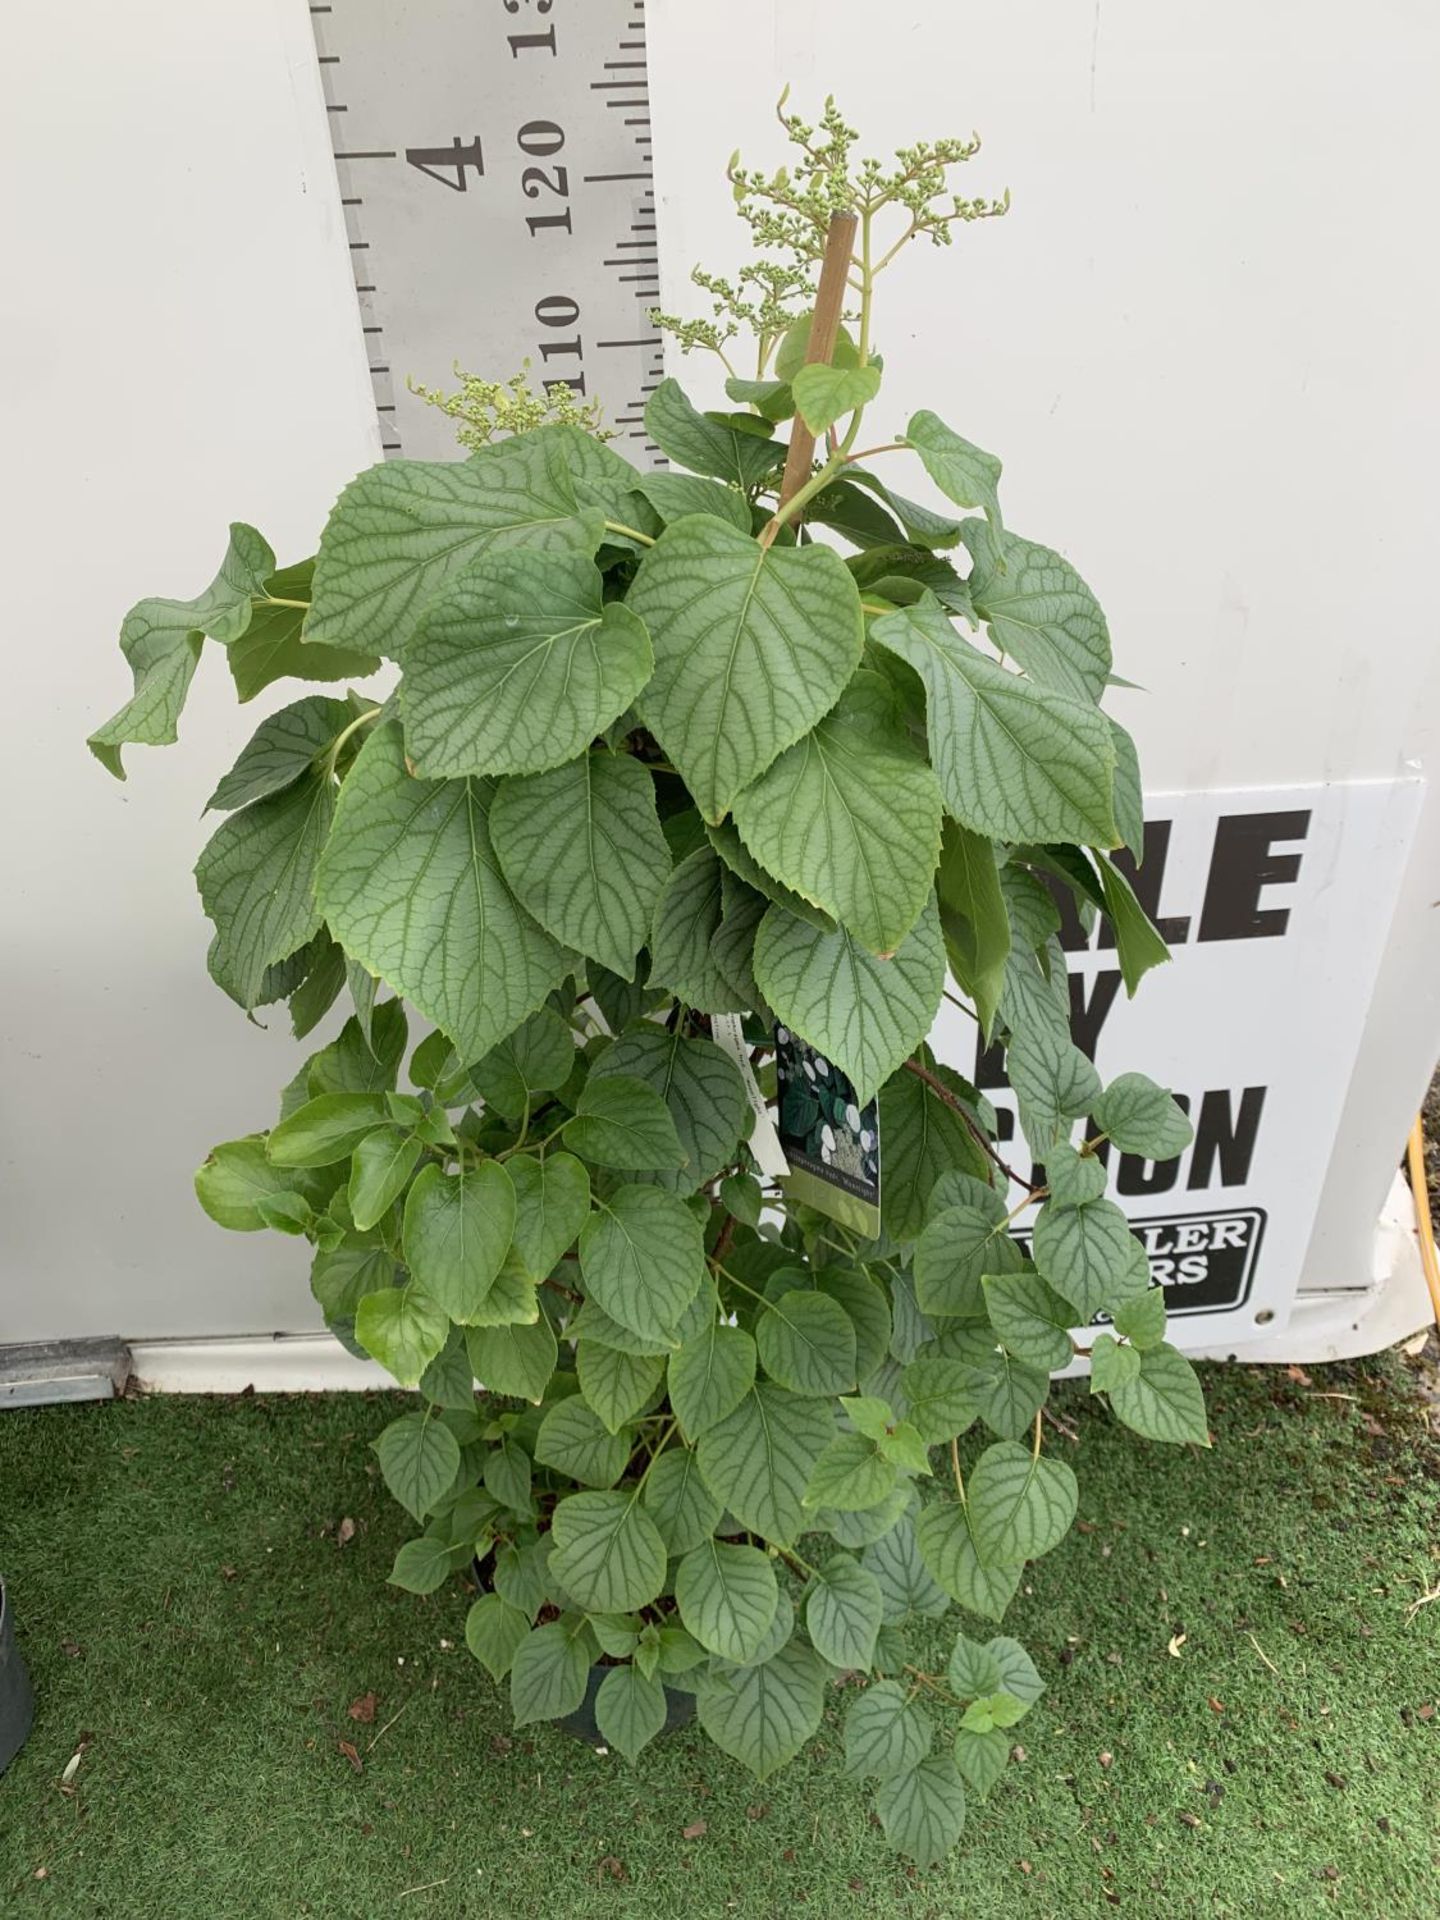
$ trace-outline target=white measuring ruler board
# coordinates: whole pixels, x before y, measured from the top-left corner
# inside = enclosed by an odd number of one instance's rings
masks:
[[[658,460],[642,423],[645,400],[662,377],[661,340],[648,315],[659,293],[643,0],[333,0],[310,6],[371,374],[386,455],[438,459],[458,457],[453,423],[408,391],[407,380],[450,391],[456,363],[488,379],[507,380],[529,361],[532,386],[561,380],[602,405],[617,448],[643,468]]]

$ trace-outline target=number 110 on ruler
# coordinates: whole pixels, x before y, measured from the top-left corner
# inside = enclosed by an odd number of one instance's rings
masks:
[[[386,453],[433,459],[457,457],[453,424],[415,398],[407,383],[453,388],[455,364],[487,378],[506,380],[529,361],[532,385],[562,381],[587,399],[599,399],[619,450],[643,467],[656,455],[644,432],[643,405],[661,377],[661,341],[648,316],[659,294],[643,0],[436,0],[419,10],[403,0],[334,0],[311,8],[362,328]]]

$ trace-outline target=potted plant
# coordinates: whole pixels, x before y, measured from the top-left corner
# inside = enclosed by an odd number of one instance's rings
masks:
[[[221,644],[243,700],[285,675],[332,683],[393,661],[400,677],[383,699],[312,691],[263,721],[209,802],[225,816],[197,863],[214,979],[247,1013],[285,999],[297,1036],[348,995],[349,1017],[295,1072],[268,1127],[214,1148],[195,1180],[202,1206],[223,1227],[300,1235],[314,1246],[310,1283],[331,1328],[417,1396],[374,1442],[387,1484],[416,1523],[391,1578],[424,1594],[481,1558],[466,1640],[527,1724],[592,1708],[602,1739],[634,1760],[686,1695],[714,1744],[764,1778],[844,1705],[844,1749],[897,1849],[931,1862],[955,1843],[970,1793],[992,1787],[1043,1681],[1018,1641],[994,1632],[1029,1560],[1057,1546],[1076,1514],[1076,1477],[1045,1445],[1049,1377],[1081,1354],[1115,1417],[1154,1439],[1208,1442],[1196,1376],[1170,1344],[1143,1248],[1106,1194],[1106,1145],[1164,1160],[1187,1144],[1188,1122],[1166,1091],[1133,1073],[1105,1085],[1071,1039],[1057,892],[1110,922],[1129,989],[1166,953],[1113,854],[1142,844],[1134,747],[1099,705],[1112,669],[1105,616],[1069,562],[1004,525],[997,461],[927,410],[864,435],[885,390],[873,323],[876,283],[902,245],[1005,210],[946,190],[977,143],[944,140],[852,166],[853,133],[830,104],[814,129],[781,106],[791,168],[729,175],[761,254],[733,283],[702,273],[715,318],[669,322],[683,347],[724,356],[733,411],[701,411],[667,378],[646,411],[668,472],[631,467],[565,390],[469,381],[447,405],[476,451],[456,463],[382,463],[344,489],[312,559],[282,569],[254,530],[236,525],[217,579],[195,602],[144,601],[121,631],[136,695],[90,744],[117,775],[124,743],[170,741],[205,637]],[[985,1036],[1003,1043],[1029,1161],[1021,1172],[985,1097],[926,1048],[948,975]],[[968,1617],[943,1673],[916,1667],[905,1624],[959,1605]],[[916,463],[949,505],[939,513],[891,485]],[[753,375],[727,357],[741,331],[757,340]]]

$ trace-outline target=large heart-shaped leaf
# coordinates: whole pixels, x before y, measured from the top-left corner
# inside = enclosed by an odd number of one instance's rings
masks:
[[[1147,1438],[1173,1443],[1187,1442],[1204,1447],[1211,1445],[1202,1390],[1193,1366],[1174,1347],[1162,1342],[1140,1351],[1138,1370],[1132,1379],[1111,1386],[1108,1391],[1112,1410],[1126,1425]]]
[[[890,1845],[926,1867],[943,1860],[957,1842],[964,1827],[966,1806],[964,1787],[953,1757],[942,1753],[930,1755],[909,1771],[883,1779],[876,1791],[876,1809]]]
[[[317,769],[281,791],[255,801],[223,822],[201,853],[194,870],[204,910],[216,929],[208,961],[212,978],[247,1011],[261,1003],[267,969],[305,945],[321,924],[315,896],[317,866],[335,811],[334,783]]]
[[[512,1237],[516,1207],[514,1188],[505,1167],[492,1160],[448,1175],[432,1163],[415,1180],[406,1198],[403,1232],[404,1258],[419,1285],[456,1321],[464,1325],[484,1301],[498,1273]]]
[[[811,1649],[793,1641],[764,1663],[714,1675],[704,1682],[697,1695],[697,1712],[703,1729],[717,1745],[762,1781],[793,1757],[819,1727],[824,1707],[824,1670]]]
[[[1111,668],[1110,638],[1104,615],[1084,581],[1059,553],[1008,533],[998,538],[986,521],[968,520],[960,531],[974,562],[968,582],[975,611],[988,623],[993,640],[1001,652],[1012,656],[1032,679],[1077,698],[1099,700]]]
[[[1001,462],[955,433],[930,410],[921,410],[912,417],[905,436],[908,444],[916,450],[931,478],[947,497],[963,507],[982,508],[993,528],[1002,529],[997,489],[1002,469]]]
[[[1107,722],[1094,706],[1011,673],[962,638],[932,595],[873,621],[872,636],[912,665],[925,683],[931,757],[948,810],[963,824],[995,840],[1033,842],[1055,841],[1102,847],[1117,845],[1112,796],[1116,751]]]
[[[701,1470],[712,1491],[746,1528],[784,1546],[796,1539],[805,1519],[804,1497],[814,1466],[835,1431],[832,1411],[823,1402],[798,1396],[770,1382],[756,1382],[732,1413],[705,1432],[697,1443]]]
[[[446,1426],[429,1412],[404,1415],[383,1430],[373,1445],[389,1492],[417,1519],[422,1519],[450,1489],[459,1470],[461,1458],[459,1444]]]
[[[828,935],[774,905],[767,910],[755,942],[755,971],[761,990],[780,1020],[846,1074],[862,1107],[924,1039],[939,1007],[946,963],[933,894],[919,921],[889,961],[871,955],[842,928]]]
[[[528,1275],[538,1283],[548,1277],[581,1230],[589,1213],[590,1193],[589,1176],[581,1162],[566,1152],[549,1152],[542,1160],[518,1155],[508,1163],[516,1204],[513,1238],[515,1251]]]
[[[844,1739],[846,1767],[851,1773],[884,1779],[911,1771],[930,1750],[933,1736],[932,1722],[922,1708],[909,1698],[906,1689],[895,1680],[878,1680],[856,1695],[846,1714]]]
[[[756,1364],[755,1342],[747,1331],[712,1319],[705,1328],[672,1353],[667,1366],[671,1405],[687,1438],[692,1441],[734,1412],[754,1383]]]
[[[969,1475],[966,1514],[975,1551],[984,1567],[1007,1567],[1042,1555],[1060,1542],[1074,1518],[1078,1496],[1074,1473],[1062,1462],[1051,1460],[1016,1442],[1000,1441],[987,1448]]]
[[[598,1200],[579,1238],[580,1265],[587,1291],[611,1318],[647,1338],[673,1343],[678,1322],[698,1290],[704,1275],[703,1235],[700,1223],[680,1199],[655,1187],[625,1183],[606,1200]]]
[[[870,1671],[884,1611],[881,1590],[873,1574],[848,1555],[836,1555],[819,1568],[809,1590],[806,1606],[806,1623],[812,1643],[824,1659],[843,1670]]]
[[[784,446],[767,437],[709,417],[696,410],[674,378],[663,379],[645,406],[646,433],[669,458],[697,475],[708,475],[746,488],[753,487],[779,466],[784,457]]]
[[[325,529],[316,563],[313,606],[305,628],[305,640],[399,658],[423,609],[444,585],[490,550],[515,547],[596,550],[607,517],[623,521],[625,501],[638,476],[622,459],[577,427],[554,426],[485,447],[468,460],[439,462],[391,461],[367,469],[344,489]]]
[[[764,1642],[778,1607],[778,1588],[772,1562],[766,1554],[753,1547],[726,1543],[710,1538],[685,1556],[676,1571],[675,1594],[682,1622],[708,1651],[739,1664],[751,1661]]]
[[[502,868],[520,902],[556,939],[598,961],[627,981],[634,978],[637,953],[647,940],[654,911],[673,866],[657,813],[653,778],[630,755],[591,751],[550,771],[501,781],[490,813],[491,831]]]
[[[859,661],[863,635],[858,591],[838,554],[823,546],[761,548],[754,540],[714,518],[692,515],[669,526],[641,565],[626,602],[650,630],[656,672],[638,702],[640,713],[682,773],[706,820],[722,820],[737,794],[831,707]]]
[[[627,1492],[581,1492],[559,1501],[552,1518],[551,1570],[570,1595],[587,1612],[624,1613],[646,1605],[658,1595],[665,1581],[666,1553],[658,1530],[639,1504],[638,1488]]]
[[[622,1035],[592,1066],[590,1084],[615,1073],[634,1077],[654,1088],[666,1103],[687,1162],[683,1168],[655,1171],[653,1181],[680,1193],[690,1192],[734,1160],[738,1140],[749,1130],[749,1106],[741,1076],[731,1057],[712,1041],[647,1025]]]
[[[1033,1240],[1034,1261],[1041,1274],[1073,1306],[1079,1324],[1087,1323],[1099,1310],[1116,1307],[1144,1292],[1150,1280],[1143,1245],[1133,1233],[1122,1209],[1104,1198],[1064,1207],[1048,1202],[1036,1217]]]
[[[536,1009],[569,970],[570,957],[516,902],[493,853],[487,823],[493,785],[478,778],[440,782],[415,779],[407,770],[399,725],[391,723],[376,728],[345,779],[330,838],[321,861],[317,890],[321,911],[346,951],[410,1001],[448,1035],[463,1060],[478,1059]]]
[[[892,953],[914,925],[930,896],[940,844],[941,795],[933,772],[915,748],[879,675],[858,673],[833,710],[734,800],[734,819],[747,846],[766,870],[838,919],[861,945],[880,955]]]
[[[624,602],[602,600],[603,579],[587,553],[520,550],[490,555],[475,563],[428,603],[404,649],[402,699],[407,746],[420,772],[430,775],[531,773],[558,767],[586,750],[592,739],[628,708],[650,675],[653,654],[644,627]]]

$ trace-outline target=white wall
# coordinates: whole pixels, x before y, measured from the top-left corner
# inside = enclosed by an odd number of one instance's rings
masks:
[[[1012,186],[1015,213],[899,268],[881,329],[896,420],[921,397],[1006,461],[1006,510],[1015,525],[1074,552],[1109,611],[1124,669],[1151,690],[1126,702],[1154,787],[1249,785],[1393,773],[1433,758],[1435,628],[1426,567],[1440,496],[1432,454],[1437,284],[1431,127],[1440,67],[1440,16],[1417,1],[1376,0],[1363,19],[1334,0],[1158,6],[1151,0],[985,0],[985,4],[651,0],[651,46],[669,300],[682,299],[681,262],[723,259],[733,224],[720,169],[734,145],[773,154],[768,110],[785,78],[803,103],[832,88],[883,145],[923,127],[985,133],[975,190]],[[30,8],[10,40],[1,324],[7,364],[4,822],[0,1338],[256,1330],[313,1323],[299,1250],[268,1237],[221,1235],[193,1207],[188,1174],[208,1143],[265,1122],[295,1053],[281,1029],[258,1035],[206,979],[206,931],[186,872],[207,831],[197,817],[217,768],[260,716],[236,709],[219,656],[204,661],[176,750],[131,750],[131,782],[116,788],[85,751],[83,737],[128,691],[114,640],[121,613],[143,593],[193,593],[208,579],[232,515],[253,519],[286,560],[309,551],[335,490],[376,447],[326,130],[302,0],[153,0],[141,11],[83,0],[63,12]],[[1431,795],[1316,1238],[1311,1281],[1366,1273],[1370,1228],[1440,1039],[1440,973],[1430,956],[1429,905],[1440,893],[1440,803]]]
[[[283,688],[239,710],[219,650],[203,660],[175,749],[129,749],[130,781],[119,787],[87,753],[84,736],[130,692],[115,636],[125,608],[147,593],[192,595],[212,576],[231,517],[254,521],[286,561],[309,553],[339,484],[375,457],[376,436],[306,8],[297,0],[149,0],[141,10],[86,0],[71,9],[27,8],[8,34],[0,323],[6,368],[5,556],[3,822],[0,1342],[83,1332],[161,1333],[269,1328],[313,1319],[297,1250],[216,1231],[194,1205],[189,1176],[210,1143],[266,1122],[295,1052],[282,1026],[260,1034],[207,981],[207,930],[187,871],[210,829],[198,817],[214,778]]]

